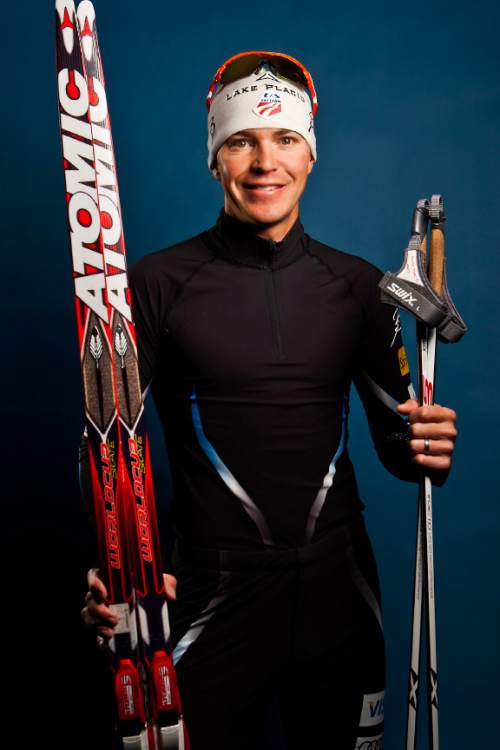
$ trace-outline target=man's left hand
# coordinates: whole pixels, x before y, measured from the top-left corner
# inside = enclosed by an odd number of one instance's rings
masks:
[[[419,406],[417,400],[409,399],[397,406],[398,412],[403,415],[408,415],[410,424],[409,431],[410,438],[409,447],[413,453],[412,461],[421,466],[430,469],[445,470],[450,468],[456,438],[458,433],[456,426],[456,414],[454,410],[437,404],[430,406]]]

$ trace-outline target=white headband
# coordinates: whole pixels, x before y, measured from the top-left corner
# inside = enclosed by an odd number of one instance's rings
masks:
[[[231,135],[245,129],[260,128],[284,128],[295,131],[302,135],[310,147],[314,161],[317,157],[311,99],[306,88],[283,77],[275,71],[271,64],[264,63],[249,76],[237,80],[221,88],[212,100],[208,117],[208,167],[214,169],[218,150]]]

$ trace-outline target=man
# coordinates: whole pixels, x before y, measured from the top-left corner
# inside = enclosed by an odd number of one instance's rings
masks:
[[[165,431],[174,488],[172,515],[177,539],[167,584],[170,599],[174,655],[192,750],[244,750],[257,747],[264,709],[272,692],[279,690],[287,748],[322,747],[326,739],[337,750],[380,746],[383,731],[384,649],[377,574],[347,447],[348,392],[353,381],[363,401],[377,452],[387,469],[402,479],[416,481],[423,466],[439,485],[447,479],[456,433],[454,410],[439,406],[420,408],[414,398],[396,309],[380,304],[377,283],[382,273],[367,262],[309,238],[299,220],[299,201],[317,157],[313,120],[317,103],[312,78],[298,61],[278,53],[244,53],[228,60],[218,71],[208,95],[208,164],[224,192],[224,205],[215,228],[139,261],[131,271],[143,388],[150,385]],[[83,617],[106,640],[117,620],[105,603],[106,591],[93,568]]]

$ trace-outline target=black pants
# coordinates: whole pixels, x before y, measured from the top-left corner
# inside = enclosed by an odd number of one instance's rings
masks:
[[[372,548],[360,516],[320,541],[295,549],[241,552],[178,547],[173,570],[178,580],[177,601],[171,609],[174,655],[191,750],[257,750],[269,699],[278,688],[283,728],[289,750],[326,746],[340,750],[375,750],[382,746],[384,686],[384,643],[381,622],[379,585]]]

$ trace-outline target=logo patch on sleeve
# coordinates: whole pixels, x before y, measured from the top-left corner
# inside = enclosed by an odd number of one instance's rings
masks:
[[[355,750],[382,750],[383,744],[383,734],[378,734],[380,735],[369,737],[361,737],[356,740]]]
[[[401,375],[404,376],[409,373],[409,367],[407,358],[404,346],[401,346],[398,351],[398,358]]]
[[[365,694],[363,697],[363,702],[359,726],[360,728],[371,727],[382,722],[384,718],[384,691],[371,694]]]

